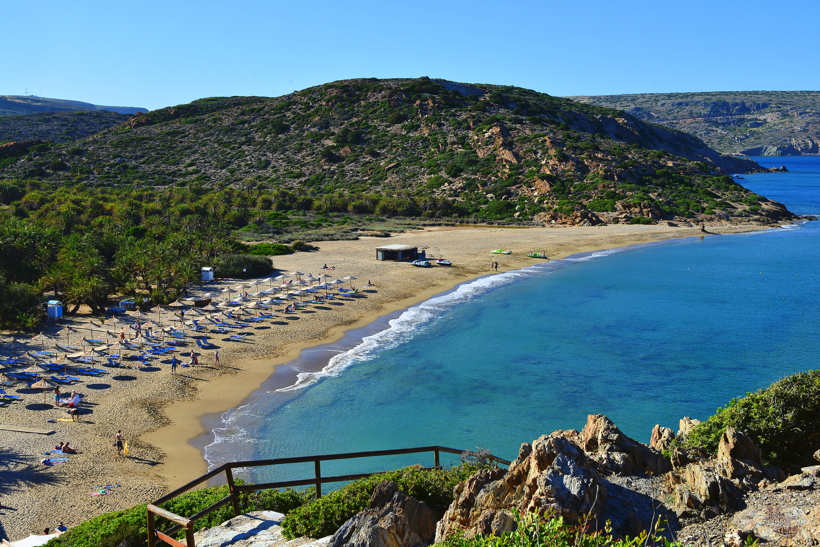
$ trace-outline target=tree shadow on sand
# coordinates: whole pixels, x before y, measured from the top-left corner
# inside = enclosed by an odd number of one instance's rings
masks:
[[[42,485],[57,485],[64,481],[58,476],[46,472],[48,468],[32,462],[32,457],[5,447],[0,447],[0,496],[7,496],[15,492]]]

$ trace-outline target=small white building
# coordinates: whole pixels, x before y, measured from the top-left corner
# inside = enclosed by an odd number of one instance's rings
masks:
[[[210,281],[214,281],[214,271],[213,267],[201,267],[201,272],[202,282]]]

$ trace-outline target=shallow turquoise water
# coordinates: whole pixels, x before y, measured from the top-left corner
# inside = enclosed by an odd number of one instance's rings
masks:
[[[514,459],[520,445],[557,429],[582,428],[588,413],[605,413],[629,435],[645,442],[654,423],[676,428],[680,416],[707,417],[731,398],[765,386],[790,373],[815,367],[819,333],[820,223],[810,222],[799,227],[739,235],[695,238],[588,255],[480,280],[412,309],[391,321],[391,329],[372,335],[350,352],[336,356],[324,373],[302,376],[304,388],[264,395],[226,416],[205,456],[213,463],[234,459],[267,458],[440,444],[459,448],[487,447],[503,458]],[[741,182],[755,192],[785,203],[798,214],[820,213],[820,158],[757,158],[764,166],[787,164],[791,173],[747,176]],[[281,479],[303,472],[277,470],[250,477],[254,480]],[[413,463],[406,459],[372,464],[377,467]],[[339,464],[326,466],[325,474],[349,468]]]

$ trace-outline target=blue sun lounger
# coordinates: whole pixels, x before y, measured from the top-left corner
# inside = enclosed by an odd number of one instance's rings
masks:
[[[215,345],[207,340],[207,338],[202,338],[204,339],[198,339],[197,341],[197,345],[202,348],[205,349],[212,349],[216,347]]]
[[[52,376],[49,378],[54,382],[59,384],[68,385],[72,383],[72,381],[64,377]]]
[[[10,399],[15,400],[21,399],[21,396],[8,394],[4,389],[0,389],[0,398]]]

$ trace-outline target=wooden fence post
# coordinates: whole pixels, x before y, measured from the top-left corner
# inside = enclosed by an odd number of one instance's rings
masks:
[[[154,515],[151,511],[147,509],[147,518],[148,540],[148,547],[155,547],[156,542],[155,535],[155,522]]]
[[[228,483],[230,495],[233,496],[235,495],[234,485],[235,486],[231,468],[226,468],[226,478]],[[238,500],[235,496],[231,501],[233,508],[235,517],[240,515],[240,510]]]
[[[315,478],[317,479],[321,478],[321,462],[317,458],[314,462],[315,470]],[[317,499],[321,498],[322,494],[321,482],[317,481],[315,485],[316,491],[316,497]]]

